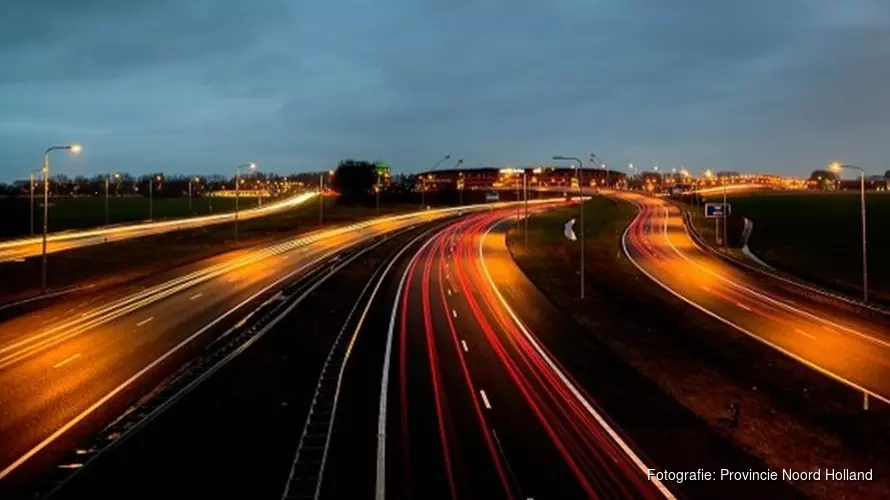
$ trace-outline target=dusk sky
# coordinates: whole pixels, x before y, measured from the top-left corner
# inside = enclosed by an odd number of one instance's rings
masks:
[[[880,174],[890,166],[890,3],[886,0],[611,0],[360,0],[312,1],[155,0],[140,2],[113,0],[9,0],[0,5],[0,182],[24,177],[39,165],[46,146],[76,141],[86,148],[79,158],[53,157],[53,173],[90,175],[108,171],[229,174],[237,163],[256,160],[262,170],[280,173],[328,168],[345,158],[385,160],[399,173],[427,169],[447,152],[469,165],[532,164],[547,162],[553,154],[587,157],[592,150],[614,168],[663,166],[804,174],[837,158]]]

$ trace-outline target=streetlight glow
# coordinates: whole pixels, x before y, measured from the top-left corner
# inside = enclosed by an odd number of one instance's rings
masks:
[[[76,154],[81,152],[83,148],[82,149],[82,145],[75,143],[73,143],[69,145],[68,144],[67,149],[72,152]]]

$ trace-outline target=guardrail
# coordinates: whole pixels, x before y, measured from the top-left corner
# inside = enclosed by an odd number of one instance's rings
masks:
[[[690,210],[679,203],[675,203],[683,214],[684,226],[688,235],[700,249],[718,257],[734,265],[778,281],[796,288],[802,294],[853,310],[883,317],[890,317],[890,310],[875,304],[867,303],[839,293],[819,287],[794,276],[750,264],[733,256],[715,249],[700,236],[695,229],[691,219]]]

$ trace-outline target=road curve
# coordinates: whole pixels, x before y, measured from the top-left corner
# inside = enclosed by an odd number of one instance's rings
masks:
[[[787,285],[763,275],[745,271],[698,247],[687,232],[680,209],[668,201],[639,194],[615,191],[607,195],[635,204],[640,212],[625,230],[622,240],[625,253],[638,268],[667,291],[690,305],[823,374],[890,404],[890,332],[884,320],[864,318],[850,311],[815,300],[805,294],[792,292]]]
[[[270,246],[227,254],[164,280],[147,280],[144,288],[116,296],[107,294],[94,303],[79,303],[82,299],[66,299],[46,310],[0,323],[0,414],[5,415],[0,421],[0,484],[51,464],[53,454],[108,423],[231,326],[244,317],[255,305],[316,264],[334,258],[335,254],[381,235],[424,222],[447,217],[459,211],[490,210],[491,204],[386,217],[308,234]]]
[[[522,276],[506,246],[504,233],[489,234],[493,227],[510,224],[511,210],[472,216],[439,232],[417,251],[403,273],[399,291],[392,304],[391,343],[387,350],[391,362],[385,363],[379,429],[376,498],[476,497],[487,498],[669,498],[673,496],[660,482],[646,480],[646,466],[624,437],[595,406],[521,318],[525,311],[533,313],[534,305],[501,291]]]

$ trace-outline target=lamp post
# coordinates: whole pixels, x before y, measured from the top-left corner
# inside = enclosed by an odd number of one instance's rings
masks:
[[[110,174],[105,174],[105,184],[104,217],[104,222],[106,226],[109,224],[109,194]]]
[[[153,220],[153,190],[154,190],[153,186],[155,181],[161,181],[162,177],[159,175],[153,175],[149,177],[149,220]]]
[[[34,234],[34,215],[35,209],[34,205],[35,183],[34,173],[40,171],[33,169],[29,171],[30,191],[30,235],[33,236]]]
[[[525,215],[524,224],[524,244],[527,250],[528,246],[528,220],[529,216],[528,209],[528,184],[527,173],[526,169],[523,169],[523,178],[524,200]]]
[[[50,152],[57,150],[67,150],[75,154],[82,151],[82,146],[78,144],[71,144],[64,146],[52,146],[46,149],[44,154],[43,169],[42,167],[44,190],[43,223],[42,250],[41,279],[41,290],[46,293],[47,283],[47,244],[48,222],[48,207],[49,177],[50,171],[49,156]]]
[[[324,172],[319,173],[319,225],[323,225],[323,219],[324,215],[323,211],[324,207]],[[329,170],[328,173],[331,178],[335,174],[334,170]]]
[[[188,210],[191,215],[192,211],[192,184],[193,180],[198,181],[198,177],[191,178],[190,176],[188,183]]]
[[[576,161],[579,166],[579,188],[581,201],[580,206],[580,221],[581,243],[580,270],[580,298],[584,300],[585,294],[584,258],[585,250],[584,206],[583,173],[583,163],[579,158],[563,156],[553,156],[552,160],[559,160]]]
[[[462,176],[463,178],[462,172],[458,172],[455,180],[456,186],[459,192],[459,206],[462,206],[462,193],[463,189]],[[456,164],[454,168],[456,171],[464,161],[463,159],[459,159]]]
[[[237,243],[238,237],[239,211],[239,195],[240,185],[241,169],[246,168],[249,170],[256,170],[256,163],[250,161],[249,163],[236,166],[235,193],[235,205],[234,228],[234,238]]]
[[[425,204],[425,183],[426,179],[423,175],[421,178],[421,210],[425,210],[426,205]],[[437,162],[435,164],[430,171],[431,172],[437,168],[443,162],[450,159],[450,154],[446,154],[444,157]]]
[[[867,241],[865,191],[865,183],[864,185],[865,172],[861,167],[834,162],[829,167],[831,171],[839,172],[843,169],[850,169],[859,171],[860,175],[861,220],[862,230],[862,270],[863,296],[864,302],[868,303],[867,256]]]

